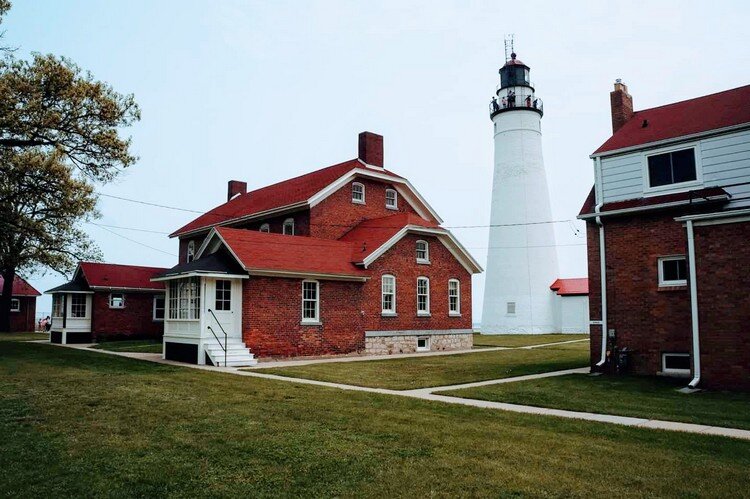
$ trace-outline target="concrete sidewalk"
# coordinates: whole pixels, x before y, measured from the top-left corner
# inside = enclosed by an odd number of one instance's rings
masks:
[[[202,366],[161,359],[161,354],[147,353],[115,352],[98,349],[93,349],[78,345],[53,345],[58,347],[78,349],[181,367],[299,384],[312,385],[342,390],[373,393],[413,398],[423,400],[482,408],[545,416],[551,416],[642,428],[684,432],[688,433],[727,437],[750,440],[750,430],[746,430],[668,421],[603,414],[572,411],[447,396],[438,394],[434,392],[500,383],[508,383],[570,374],[576,372],[588,372],[588,368],[574,369],[462,384],[410,390],[397,390],[367,387],[262,373],[257,370],[242,370],[231,367]]]

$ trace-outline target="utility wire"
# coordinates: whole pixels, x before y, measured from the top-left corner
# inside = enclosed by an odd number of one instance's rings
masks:
[[[131,242],[153,250],[166,254],[173,257],[177,257],[179,256],[152,246],[150,246],[139,241],[135,240],[123,235],[111,230],[104,226],[93,222],[88,222],[91,224],[97,226],[106,231]]]

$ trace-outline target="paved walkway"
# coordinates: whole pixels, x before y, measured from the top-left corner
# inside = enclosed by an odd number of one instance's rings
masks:
[[[519,413],[558,417],[614,424],[633,427],[685,432],[689,433],[729,437],[750,440],[750,430],[746,430],[642,418],[572,411],[447,396],[435,392],[495,384],[522,381],[564,375],[574,373],[588,372],[588,368],[574,369],[522,376],[455,385],[405,390],[396,390],[358,386],[262,373],[257,370],[251,370],[227,367],[202,366],[161,359],[161,354],[147,353],[115,352],[98,349],[92,349],[87,345],[54,345],[54,346],[78,349],[194,369],[301,384],[313,385],[343,390],[374,393],[414,398],[424,400],[489,409],[502,410]]]

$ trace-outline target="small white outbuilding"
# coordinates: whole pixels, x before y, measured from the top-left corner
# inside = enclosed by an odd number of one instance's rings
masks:
[[[556,316],[555,320],[560,332],[565,333],[589,333],[589,301],[588,278],[569,278],[565,279],[557,279],[549,288],[555,293],[554,300],[555,305],[553,309]]]

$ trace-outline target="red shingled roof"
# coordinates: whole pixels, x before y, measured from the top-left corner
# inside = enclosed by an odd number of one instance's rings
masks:
[[[717,187],[706,188],[656,196],[644,197],[612,202],[603,204],[600,210],[601,215],[609,212],[627,209],[652,209],[658,205],[674,203],[687,203],[691,201],[695,203],[717,202],[722,203],[728,201],[731,197],[723,188]],[[585,215],[594,213],[595,209],[594,190],[593,187],[583,206],[579,215]]]
[[[252,215],[279,208],[304,202],[321,190],[339,178],[356,168],[366,168],[359,160],[355,159],[331,166],[246,193],[212,209],[171,234],[171,237],[237,218]],[[382,172],[395,177],[402,178],[390,171]]]
[[[557,294],[562,296],[583,295],[588,295],[589,291],[588,278],[568,278],[566,279],[557,279],[550,287],[551,290],[556,291]]]
[[[80,262],[79,267],[87,283],[91,287],[97,287],[119,289],[163,289],[164,285],[160,282],[150,282],[151,278],[163,273],[167,269],[163,268],[90,262]]]
[[[352,243],[302,236],[294,236],[223,227],[216,227],[217,232],[247,270],[292,272],[360,277],[366,277],[370,275],[352,264]]]
[[[633,116],[602,145],[592,154],[597,154],[643,144],[679,137],[750,122],[750,85],[684,101],[635,112]],[[644,120],[648,120],[648,126],[642,127]]]
[[[376,250],[403,228],[408,225],[416,225],[421,227],[434,228],[439,228],[438,224],[424,219],[417,215],[406,213],[401,213],[385,217],[366,220],[356,226],[344,235],[340,240],[353,243],[353,259],[357,262],[361,262],[368,256]]]
[[[12,296],[39,296],[42,294],[38,291],[26,281],[18,275],[15,275],[12,290]],[[2,295],[2,290],[4,283],[4,278],[0,275],[0,295]]]

